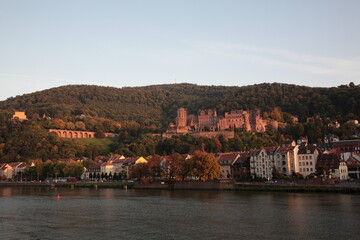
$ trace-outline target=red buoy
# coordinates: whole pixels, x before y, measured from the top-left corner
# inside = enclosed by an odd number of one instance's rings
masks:
[[[57,198],[58,199],[60,199],[60,195],[58,193]]]

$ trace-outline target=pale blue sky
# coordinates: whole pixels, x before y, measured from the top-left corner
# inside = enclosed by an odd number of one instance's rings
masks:
[[[68,84],[92,84],[117,87],[188,82],[203,85],[215,85],[240,86],[266,82],[278,82],[312,86],[336,86],[353,82],[360,85],[360,1],[341,0],[337,1],[325,0],[298,1],[288,0],[281,1],[201,0],[163,0],[94,1],[86,0],[0,0],[0,101],[8,97]]]

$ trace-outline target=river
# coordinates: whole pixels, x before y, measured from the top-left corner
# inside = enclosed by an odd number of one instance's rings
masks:
[[[0,192],[0,239],[135,239],[347,239],[360,239],[360,195],[336,194],[294,193],[215,191],[193,191],[97,189],[60,189],[17,187],[1,187]]]

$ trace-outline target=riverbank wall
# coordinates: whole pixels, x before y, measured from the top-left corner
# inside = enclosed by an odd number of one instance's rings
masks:
[[[37,182],[0,182],[0,187],[35,187],[52,188],[56,187],[73,188],[116,188],[129,189],[134,187],[134,182],[71,182],[73,183],[67,182],[57,183]]]
[[[170,190],[220,190],[243,191],[254,191],[289,192],[317,192],[340,193],[353,193],[360,194],[360,184],[297,184],[299,183],[274,184],[246,182],[237,183],[229,181],[230,182],[211,181],[209,182],[193,181],[187,182],[174,182],[170,183],[162,182],[158,182],[143,184],[136,182],[87,182],[67,183],[21,182],[0,182],[0,187],[44,187],[52,188],[56,187],[71,188],[109,188],[132,189],[147,189]]]

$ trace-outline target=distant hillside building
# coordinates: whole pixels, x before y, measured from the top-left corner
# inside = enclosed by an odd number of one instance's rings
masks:
[[[12,118],[13,119],[17,118],[21,121],[28,120],[27,116],[26,116],[25,112],[15,112],[15,113]]]
[[[235,110],[230,112],[226,112],[224,116],[218,116],[216,109],[199,110],[197,115],[189,114],[185,108],[179,108],[177,112],[176,124],[170,124],[167,133],[181,134],[185,134],[194,132],[215,131],[222,131],[237,128],[241,128],[247,131],[254,132],[265,132],[267,124],[271,124],[274,128],[278,128],[279,124],[277,121],[267,120],[263,120],[260,115],[260,111],[256,110],[247,111],[239,110]]]

